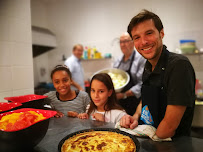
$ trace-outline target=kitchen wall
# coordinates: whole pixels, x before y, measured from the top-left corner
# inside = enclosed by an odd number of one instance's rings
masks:
[[[202,0],[150,0],[98,0],[46,0],[31,0],[32,16],[32,24],[41,26],[45,26],[51,30],[56,34],[58,47],[52,51],[48,52],[46,56],[44,54],[45,62],[49,65],[49,69],[46,71],[50,71],[56,64],[63,63],[62,59],[62,55],[68,57],[71,53],[73,44],[80,43],[86,46],[96,46],[101,53],[111,53],[115,58],[121,55],[118,43],[114,42],[117,37],[118,38],[121,33],[127,29],[127,26],[131,18],[144,8],[152,11],[158,14],[162,20],[164,25],[165,35],[163,42],[167,45],[169,50],[174,52],[179,46],[179,39],[196,39],[198,48],[203,48],[203,32],[202,28],[203,22],[202,18],[203,10],[202,8],[203,4]],[[203,68],[199,67],[198,70],[197,77],[203,80]],[[198,60],[193,60],[195,65]]]
[[[30,0],[0,0],[0,102],[6,101],[2,98],[7,97],[34,93],[33,72],[33,66],[31,36],[31,23],[30,4]]]

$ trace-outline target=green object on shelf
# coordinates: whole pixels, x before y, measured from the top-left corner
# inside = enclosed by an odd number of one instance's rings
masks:
[[[183,54],[184,53],[194,53],[196,49],[196,47],[194,46],[181,46],[180,48]]]

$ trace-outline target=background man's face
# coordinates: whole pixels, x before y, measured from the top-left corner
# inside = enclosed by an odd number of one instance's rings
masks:
[[[122,35],[120,38],[120,45],[121,51],[122,51],[124,55],[128,55],[131,54],[134,48],[134,45],[132,40],[130,36],[128,35]]]
[[[79,60],[82,56],[83,54],[83,47],[79,46],[78,45],[75,49],[74,51],[73,49],[73,53],[75,57],[76,56]]]

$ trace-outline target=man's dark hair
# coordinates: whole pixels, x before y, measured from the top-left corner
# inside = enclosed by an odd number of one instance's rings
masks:
[[[147,20],[152,19],[154,23],[155,26],[159,32],[163,29],[163,25],[162,22],[158,16],[152,12],[149,11],[145,9],[143,10],[138,14],[132,18],[128,26],[128,29],[127,30],[131,37],[132,37],[131,32],[133,28],[134,27],[140,23]]]

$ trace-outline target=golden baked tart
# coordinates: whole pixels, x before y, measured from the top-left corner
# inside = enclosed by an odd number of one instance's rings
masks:
[[[89,132],[85,132],[77,134],[67,139],[66,139],[61,148],[61,152],[106,152],[135,152],[136,150],[136,146],[134,142],[130,137],[116,132],[106,131],[87,131]]]

